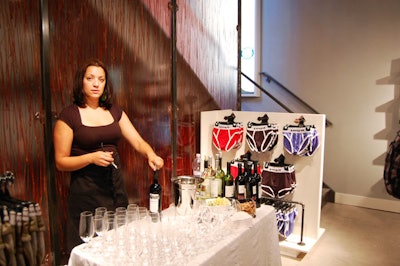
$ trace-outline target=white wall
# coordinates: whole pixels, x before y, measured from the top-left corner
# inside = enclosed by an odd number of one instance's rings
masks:
[[[383,184],[383,169],[385,154],[389,143],[395,136],[395,132],[399,129],[400,95],[400,85],[389,84],[385,85],[378,84],[380,79],[390,75],[392,60],[400,59],[400,0],[304,0],[300,1],[288,0],[263,0],[262,5],[262,60],[261,71],[266,71],[321,113],[325,113],[334,126],[326,128],[326,138],[324,170],[324,182],[335,190],[339,202],[400,212],[400,200],[388,195]],[[256,99],[242,98],[242,111],[276,111],[264,95]],[[262,86],[268,90],[268,83],[263,82]]]

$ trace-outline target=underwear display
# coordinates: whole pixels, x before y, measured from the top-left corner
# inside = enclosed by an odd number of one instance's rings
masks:
[[[296,208],[293,206],[289,206],[286,208],[282,208],[276,209],[276,216],[279,235],[284,238],[286,238],[292,234],[296,217],[298,213]]]
[[[259,204],[265,204],[272,205],[276,212],[276,223],[280,240],[287,238],[297,230],[296,217],[301,214],[300,235],[299,245],[303,245],[304,219],[304,210],[305,206],[302,202],[292,200],[298,198],[302,198],[304,194],[294,195],[297,185],[295,165],[299,164],[300,174],[308,177],[314,173],[302,172],[303,166],[313,164],[319,157],[318,147],[323,145],[323,131],[319,132],[319,120],[312,116],[312,119],[316,124],[305,124],[304,116],[294,119],[293,123],[287,123],[284,116],[274,115],[275,123],[268,123],[269,118],[267,114],[261,114],[255,122],[247,112],[242,115],[240,120],[249,119],[245,122],[234,122],[235,114],[224,117],[225,121],[219,122],[210,125],[213,147],[220,151],[228,151],[224,160],[229,161],[230,173],[236,181],[239,173],[243,173],[245,166],[251,165],[251,172],[246,172],[249,177],[257,168],[258,178],[258,195]],[[309,160],[305,158],[300,159],[299,156],[313,156],[315,154],[316,158]],[[277,149],[282,150],[279,157],[271,161],[276,152],[280,153]],[[254,185],[246,187],[247,191],[254,191]],[[291,162],[286,163],[284,154],[289,156]],[[302,210],[298,212],[296,205],[302,205]],[[241,145],[245,136],[245,147]],[[208,116],[206,122],[211,121]],[[239,197],[237,192],[234,197]]]
[[[295,170],[294,165],[281,163],[274,163],[266,162],[263,167],[261,175],[262,177],[261,182],[261,186],[262,196],[273,198],[283,198],[288,195],[294,192],[296,185]],[[284,157],[282,154],[280,158]]]
[[[280,240],[286,239],[288,237],[293,233],[297,216],[298,216],[298,212],[296,204],[302,205],[301,217],[300,232],[300,240],[299,244],[303,243],[303,236],[302,238],[304,227],[304,205],[300,202],[293,201],[289,200],[265,197],[261,199],[261,203],[274,207],[277,227]]]
[[[278,128],[277,124],[259,125],[249,122],[247,125],[246,139],[248,145],[251,150],[259,153],[263,152],[270,151],[275,147],[278,142]]]
[[[314,125],[304,125],[304,117],[298,125],[288,125],[284,126],[282,131],[283,137],[283,143],[285,150],[289,153],[294,155],[305,156],[311,156],[316,150],[319,146],[319,140],[318,133]]]
[[[235,116],[232,113],[232,115],[224,118],[229,122],[216,122],[213,128],[212,133],[212,141],[215,147],[220,151],[229,151],[233,149],[238,149],[242,145],[244,132],[244,128],[242,122],[234,122],[233,120]]]

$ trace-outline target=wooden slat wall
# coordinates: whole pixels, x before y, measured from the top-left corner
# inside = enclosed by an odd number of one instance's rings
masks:
[[[6,186],[12,198],[28,201],[32,201],[41,205],[43,213],[48,213],[48,208],[45,165],[46,159],[44,143],[44,118],[42,110],[40,39],[40,14],[38,1],[0,1],[0,8],[0,174],[10,171],[14,173],[15,183],[0,187],[2,194]],[[43,218],[47,228],[49,224],[49,218],[46,214]],[[45,246],[50,247],[50,239],[47,234]]]

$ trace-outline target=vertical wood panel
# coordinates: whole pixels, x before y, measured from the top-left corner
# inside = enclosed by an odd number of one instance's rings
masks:
[[[8,186],[11,196],[17,199],[36,202],[40,204],[43,212],[43,216],[46,228],[46,255],[50,255],[49,221],[48,210],[46,179],[46,160],[44,148],[44,119],[42,107],[40,57],[40,14],[38,1],[1,1],[0,6],[0,111],[0,173],[3,174],[7,169],[15,174],[15,183]]]
[[[195,151],[199,152],[199,144],[200,112],[209,110],[222,109],[231,109],[235,110],[237,97],[237,33],[236,29],[238,15],[237,1],[225,0],[212,0],[192,1],[178,0],[177,25],[177,48],[179,53],[177,74],[178,84],[178,116],[179,122],[178,129],[178,140],[180,139],[179,134],[194,130],[196,142],[191,145],[177,145],[183,159],[185,167],[184,172],[191,173],[190,167]],[[190,124],[192,128],[188,128]]]
[[[237,85],[237,49],[238,45],[237,40],[238,6],[237,1],[225,0],[210,0],[194,1],[178,0],[179,12],[177,25],[178,35],[178,49],[182,55],[181,64],[188,64],[195,74],[193,76],[199,80],[211,97],[221,109],[225,109],[230,108],[235,109],[237,96],[235,89]],[[205,101],[211,101],[208,97],[199,102],[202,107]],[[189,86],[182,85],[181,90]],[[187,69],[183,68],[182,72],[186,73]]]

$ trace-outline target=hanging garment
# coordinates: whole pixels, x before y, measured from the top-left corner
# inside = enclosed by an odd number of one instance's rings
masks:
[[[28,209],[29,225],[29,233],[31,237],[31,243],[33,260],[36,266],[36,259],[38,243],[38,238],[37,233],[38,235],[38,229],[36,213],[35,209],[34,204],[30,204]]]
[[[7,261],[5,253],[6,245],[3,241],[3,240],[0,236],[0,266],[5,266],[7,265]],[[3,226],[1,222],[0,223],[0,228],[2,232],[2,226]]]
[[[229,151],[233,149],[237,149],[241,147],[243,141],[244,129],[242,123],[227,124],[223,124],[218,122],[216,122],[213,129],[212,134],[212,140],[215,147],[216,148],[221,151]]]
[[[3,208],[3,224],[1,232],[2,232],[2,236],[3,240],[6,245],[7,256],[7,265],[12,266],[16,266],[17,264],[15,254],[15,219],[16,213],[14,210],[8,211],[7,207],[5,205]]]
[[[27,263],[27,265],[35,265],[36,260],[34,257],[31,241],[32,237],[29,233],[29,215],[28,208],[24,206],[22,216],[22,224],[21,239],[23,247],[23,253]]]
[[[234,120],[236,117],[234,113],[230,115],[224,117],[224,121],[215,122],[212,132],[212,140],[214,147],[220,151],[229,151],[233,149],[238,149],[241,145],[243,140],[244,130],[243,124],[240,122],[235,122]]]
[[[246,138],[249,148],[253,151],[260,153],[272,150],[276,145],[278,141],[278,128],[277,124],[258,125],[251,122],[250,121],[247,125]]]
[[[289,126],[287,125],[283,127],[282,135],[283,133],[283,142],[285,150],[289,153],[294,155],[303,156],[312,156],[319,146],[319,139],[317,129],[313,126]]]
[[[24,254],[24,248],[22,238],[22,213],[20,212],[17,213],[16,224],[16,255],[17,265],[20,266],[25,266],[26,264]]]
[[[265,196],[273,198],[283,198],[289,194],[293,193],[296,187],[295,169],[294,165],[288,164],[274,163],[266,162],[263,167],[261,175],[261,187],[262,195],[260,196]]]
[[[43,220],[43,219],[40,206],[37,202],[35,205],[35,207],[37,224],[38,228],[37,251],[36,260],[37,258],[37,265],[42,265],[45,257],[45,236],[44,238],[45,226]]]
[[[28,266],[42,265],[45,257],[45,243],[44,234],[45,228],[41,214],[40,207],[38,203],[17,199],[12,197],[8,189],[8,185],[14,182],[15,179],[12,172],[7,171],[5,175],[0,175],[0,208],[2,208],[1,217],[2,218],[1,237],[5,246],[3,251],[7,261],[7,266],[19,266],[30,265]]]
[[[286,208],[288,209],[284,209],[278,208],[276,211],[276,215],[278,231],[280,236],[284,238],[286,238],[292,234],[294,228],[295,220],[297,216],[297,210],[294,206],[290,206]]]

